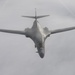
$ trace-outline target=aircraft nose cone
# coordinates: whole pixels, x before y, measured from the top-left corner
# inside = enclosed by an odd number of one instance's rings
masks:
[[[44,54],[42,53],[39,54],[41,58],[44,58]]]
[[[38,53],[41,58],[44,58],[45,54],[45,49],[44,48],[40,48],[40,50],[38,50]]]

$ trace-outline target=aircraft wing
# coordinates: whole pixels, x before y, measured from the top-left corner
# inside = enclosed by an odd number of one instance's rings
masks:
[[[75,27],[70,27],[66,28],[60,29],[52,30],[51,33],[52,34],[63,32],[73,30],[75,29]]]
[[[25,35],[25,31],[23,31],[13,30],[1,29],[0,28],[0,32],[10,33],[17,34]]]

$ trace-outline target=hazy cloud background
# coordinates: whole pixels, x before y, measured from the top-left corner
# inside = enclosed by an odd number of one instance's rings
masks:
[[[34,44],[32,40],[25,37],[26,36],[12,34],[0,33],[0,75],[75,75],[75,31],[73,30],[68,32],[51,35],[46,41],[46,53],[44,59],[41,59],[37,53],[36,55],[36,49],[34,48]],[[55,29],[68,27],[75,26],[75,0],[0,0],[0,28],[18,30],[23,30],[28,27],[31,27],[33,23],[34,20],[30,19],[27,19],[20,16],[25,15],[34,15],[35,11],[34,9],[37,8],[37,14],[40,15],[48,14],[51,16],[43,19],[39,19],[40,24],[44,27],[46,26],[50,29],[52,30]]]

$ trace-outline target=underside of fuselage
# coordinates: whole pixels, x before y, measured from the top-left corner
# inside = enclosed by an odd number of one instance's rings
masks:
[[[42,59],[44,57],[45,51],[45,46],[44,48],[45,45],[44,44],[46,39],[50,34],[50,30],[49,32],[48,28],[42,28],[37,20],[35,20],[31,29],[27,28],[26,30],[25,28],[26,36],[30,38],[34,41],[35,45],[37,48],[38,52],[36,52],[40,54],[39,55]]]

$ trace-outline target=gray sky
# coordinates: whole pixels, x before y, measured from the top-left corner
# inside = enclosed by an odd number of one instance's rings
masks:
[[[25,37],[26,36],[12,34],[0,33],[0,75],[75,75],[75,34],[74,36],[75,32],[74,30],[68,32],[51,35],[46,41],[46,53],[44,59],[41,59],[37,53],[36,55],[36,49],[34,48],[34,44],[32,40]],[[22,30],[23,30],[28,27],[31,27],[33,23],[34,20],[30,19],[27,19],[20,16],[25,15],[34,15],[35,8],[37,8],[37,14],[40,15],[48,14],[51,16],[43,19],[39,19],[39,21],[42,27],[48,26],[47,27],[52,30],[55,29],[68,27],[75,26],[75,0],[0,0],[0,28],[5,29]]]

